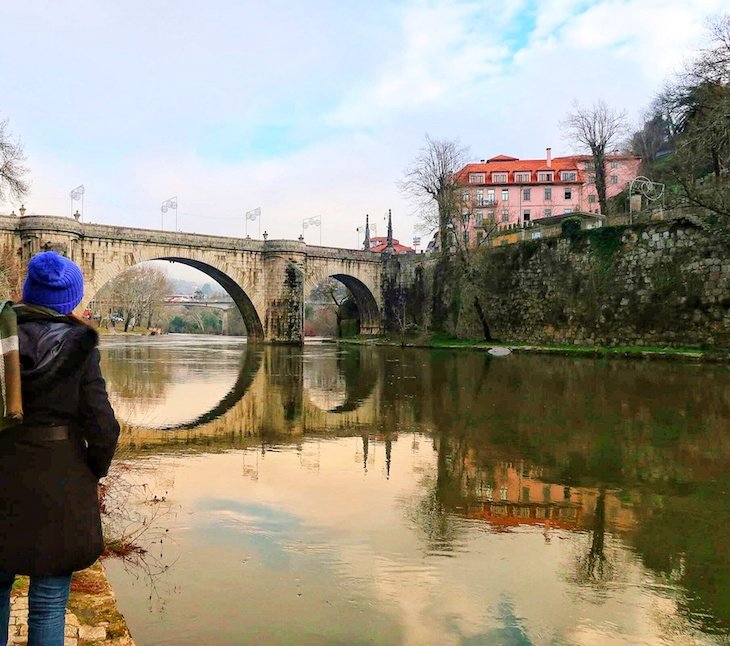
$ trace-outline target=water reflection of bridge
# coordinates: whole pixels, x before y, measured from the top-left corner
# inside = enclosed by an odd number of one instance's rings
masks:
[[[726,492],[730,465],[730,374],[723,368],[708,367],[698,370],[675,364],[605,362],[525,356],[495,361],[482,354],[361,347],[350,350],[271,348],[245,355],[237,385],[218,407],[190,423],[165,430],[138,429],[127,432],[126,439],[142,450],[221,450],[242,448],[244,474],[257,477],[259,457],[264,470],[263,452],[289,444],[302,451],[302,468],[311,468],[305,457],[320,465],[318,451],[306,439],[322,432],[350,437],[356,460],[365,469],[374,454],[384,466],[374,477],[397,476],[415,460],[403,460],[409,449],[424,458],[417,465],[422,495],[403,500],[404,510],[427,549],[450,554],[459,547],[460,534],[469,530],[539,532],[554,544],[570,536],[575,552],[561,567],[561,576],[589,586],[604,586],[627,562],[617,558],[617,540],[626,541],[651,570],[687,586],[689,601],[683,602],[692,612],[710,608],[724,626],[730,626],[727,599],[730,571]],[[542,550],[542,544],[533,540],[530,550]],[[324,462],[322,468],[341,468]]]
[[[151,426],[126,424],[121,444],[129,443],[139,447],[150,445],[176,445],[197,442],[208,444],[236,437],[278,436],[295,437],[310,433],[340,433],[377,425],[379,407],[378,368],[372,348],[356,352],[318,352],[314,349],[304,353],[299,348],[272,346],[266,347],[247,347],[244,352],[235,384],[216,406],[193,419],[183,422]]]

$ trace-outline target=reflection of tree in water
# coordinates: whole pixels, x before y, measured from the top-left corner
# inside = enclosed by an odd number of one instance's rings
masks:
[[[434,441],[437,452],[437,471],[435,480],[431,478],[425,479],[426,495],[415,506],[407,510],[406,514],[410,519],[424,534],[426,551],[450,552],[462,531],[454,514],[455,509],[463,498],[461,487],[463,475],[461,471],[464,463],[464,450],[466,445],[462,438],[453,438],[442,432]]]
[[[303,385],[311,402],[322,410],[333,410],[342,406],[347,399],[346,386],[346,379],[340,367],[339,357],[331,352],[310,352],[304,354],[303,379]]]
[[[174,362],[180,359],[178,354],[157,345],[139,344],[131,344],[120,347],[101,347],[103,373],[108,385],[108,390],[120,399],[137,402],[141,400],[155,400],[163,396],[168,386],[175,378]]]
[[[424,479],[425,495],[417,507],[406,511],[432,549],[458,539],[458,515],[467,513],[474,500],[495,510],[490,497],[501,495],[493,486],[497,465],[520,465],[535,487],[542,482],[548,487],[570,486],[570,498],[562,506],[555,496],[544,508],[547,516],[558,508],[578,514],[567,528],[586,533],[574,535],[581,545],[571,577],[577,582],[600,584],[611,581],[620,567],[617,540],[633,543],[646,566],[687,591],[686,600],[677,600],[694,622],[700,622],[709,630],[730,629],[730,510],[727,500],[730,454],[726,432],[730,418],[730,379],[727,373],[710,366],[700,370],[686,365],[588,361],[559,358],[522,357],[485,363],[482,355],[388,350],[381,357],[383,387],[381,420],[397,430],[415,424],[433,434],[438,455],[435,479]],[[534,499],[507,501],[512,513],[542,511]]]
[[[303,381],[304,387],[311,402],[320,409],[336,413],[348,412],[357,409],[365,399],[370,396],[378,380],[377,364],[374,359],[375,353],[373,348],[350,347],[335,353],[316,350],[304,353],[304,374]]]
[[[605,489],[601,488],[596,499],[592,527],[590,533],[591,540],[588,551],[579,554],[576,559],[576,579],[577,583],[605,582],[612,579],[615,571],[614,565],[609,559],[606,553],[606,494]]]
[[[637,508],[639,519],[636,532],[629,537],[647,567],[658,573],[670,584],[680,584],[687,589],[687,595],[677,600],[680,610],[688,615],[691,621],[709,632],[726,634],[730,629],[730,534],[728,495],[730,488],[730,477],[726,475],[713,481],[689,483],[668,483],[660,493],[647,493]]]

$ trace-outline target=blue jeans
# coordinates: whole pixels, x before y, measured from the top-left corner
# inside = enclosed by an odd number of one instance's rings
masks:
[[[28,646],[63,646],[64,642],[65,615],[70,589],[71,575],[64,576],[36,576],[30,578],[28,621],[29,630],[28,639]],[[16,576],[0,571],[0,646],[7,646],[8,628],[10,610],[10,593]]]

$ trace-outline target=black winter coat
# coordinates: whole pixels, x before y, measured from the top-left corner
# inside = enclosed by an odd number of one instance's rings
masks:
[[[104,551],[97,491],[97,480],[108,472],[120,430],[109,401],[100,368],[96,331],[70,317],[29,316],[18,313],[24,424],[0,433],[0,570],[13,574],[40,575],[64,575],[91,565]],[[27,428],[69,426],[69,439],[39,439],[23,435]]]

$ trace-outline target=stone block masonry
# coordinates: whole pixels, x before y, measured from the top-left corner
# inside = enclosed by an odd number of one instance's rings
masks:
[[[98,562],[88,569],[74,574],[65,623],[65,646],[135,646],[131,637],[123,616],[118,612],[114,595],[108,583],[101,565]],[[27,644],[28,636],[28,582],[26,577],[18,579],[18,584],[11,597],[11,607],[8,636],[8,645],[23,646]]]

